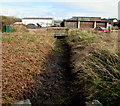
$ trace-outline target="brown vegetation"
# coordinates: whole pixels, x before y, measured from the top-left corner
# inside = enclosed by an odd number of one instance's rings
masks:
[[[76,75],[76,79],[73,84],[73,96],[71,100],[75,101],[76,102],[80,102],[73,99],[76,98],[81,98],[83,97],[87,100],[85,101],[93,100],[97,99],[98,100],[106,106],[120,105],[119,103],[120,95],[119,88],[120,90],[120,78],[119,61],[118,48],[119,50],[117,43],[118,45],[118,32],[106,33],[97,33],[96,31],[96,34],[92,32],[88,32],[83,33],[83,32],[76,30],[78,31],[73,31],[70,33],[75,35],[76,36],[68,38],[69,43],[72,47],[72,54],[73,54],[72,58],[72,62],[74,67],[73,72],[74,75]],[[80,96],[77,95],[79,94]]]
[[[0,30],[2,28],[3,29],[5,25],[10,25],[15,23],[16,22],[21,22],[21,19],[9,16],[0,16]]]
[[[33,92],[30,90],[32,89],[30,88],[34,86],[35,81],[34,77],[41,74],[43,69],[42,66],[44,62],[46,59],[47,54],[48,54],[53,46],[54,41],[53,38],[47,36],[45,30],[40,30],[42,31],[23,32],[5,33],[2,34],[3,56],[3,97],[3,103],[10,103],[10,104],[22,99],[27,98],[27,93]]]
[[[2,39],[3,49],[3,81],[2,79],[3,85],[3,104],[8,103],[10,104],[23,99],[30,98],[32,101],[31,102],[37,101],[37,103],[42,103],[38,100],[44,100],[44,103],[62,103],[77,104],[83,104],[79,102],[83,102],[96,99],[98,100],[106,106],[118,105],[120,97],[119,95],[120,83],[119,55],[118,44],[118,33],[116,32],[106,33],[89,31],[87,32],[82,32],[79,30],[71,30],[68,37],[62,40],[55,40],[51,34],[46,32],[46,29],[39,29],[35,31],[29,31],[24,27],[19,26],[16,30],[18,32],[8,33],[3,33]],[[55,100],[50,101],[51,97]],[[44,88],[40,88],[42,84]],[[38,80],[37,84],[36,83],[37,79]]]

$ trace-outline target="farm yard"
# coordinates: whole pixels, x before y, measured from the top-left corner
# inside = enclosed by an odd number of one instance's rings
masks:
[[[120,100],[120,77],[119,56],[120,52],[118,46],[118,32],[112,32],[108,33],[89,31],[83,32],[77,29],[73,30],[73,29],[69,30],[68,36],[62,39],[53,38],[55,37],[45,28],[38,29],[30,31],[24,27],[20,27],[20,29],[15,29],[15,31],[10,33],[2,33],[1,41],[2,43],[2,59],[3,63],[2,80],[3,87],[2,92],[2,98],[3,106],[9,104],[13,104],[18,101],[23,100],[29,99],[33,106],[48,104],[55,104],[78,105],[84,106],[86,102],[88,102],[93,100],[97,100],[101,103],[106,106],[120,106],[119,98]]]

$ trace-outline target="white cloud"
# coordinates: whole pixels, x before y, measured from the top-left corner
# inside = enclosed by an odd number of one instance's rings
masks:
[[[38,17],[42,16],[40,17],[44,16],[45,18],[46,14],[51,13],[51,15],[54,15],[54,11],[51,11],[50,7],[44,6],[39,5],[41,6],[33,6],[33,7],[29,5],[30,6],[25,6],[20,8],[20,7],[14,6],[16,7],[8,5],[6,6],[7,5],[3,5],[1,6],[0,7],[1,12],[0,15],[10,16],[14,16],[22,18],[25,17]],[[17,5],[19,6],[19,4]]]
[[[91,15],[95,16],[94,15],[98,16],[107,17],[107,16],[110,17],[114,16],[112,17],[117,17],[118,13],[118,3],[116,2],[90,2],[92,3],[88,2],[87,3],[83,2],[76,2],[78,3],[74,2],[76,3],[69,3],[69,7],[73,8],[71,7],[73,7],[77,9],[78,9],[82,10],[81,9],[83,10],[79,12],[82,14],[84,14],[88,16],[89,14],[89,16]]]
[[[116,2],[74,2],[70,3],[62,3],[55,7],[58,8],[56,7],[61,8],[67,8],[69,9],[69,13],[68,11],[63,11],[63,13],[61,12],[62,15],[64,13],[66,17],[79,16],[94,16],[92,17],[97,16],[104,18],[105,16],[105,18],[112,17],[110,18],[115,17],[117,18],[118,16],[118,3]]]
[[[0,11],[1,9],[0,15],[14,16],[22,18],[25,17],[53,17],[55,19],[71,18],[73,16],[99,16],[104,18],[112,17],[116,17],[117,19],[118,11],[118,0],[113,0],[115,1],[109,0],[109,3],[108,0],[98,0],[100,1],[93,0],[90,2],[91,0],[84,0],[84,2],[81,0],[79,0],[79,2],[76,1],[72,2],[74,0],[69,0],[69,2],[58,2],[60,3],[54,2],[54,4],[51,3],[49,6],[49,4],[45,5],[47,4],[42,5],[41,2],[38,2],[38,5],[34,4],[35,2],[36,4],[38,0],[36,0],[34,3],[30,3],[34,0],[29,0],[29,2],[27,3],[22,2],[24,0],[20,0],[22,1],[19,3],[14,4],[5,2],[0,6]],[[12,2],[12,1],[19,2],[19,0],[18,1],[12,0],[8,0]],[[27,2],[27,0],[25,1]],[[56,3],[58,4],[55,4]]]

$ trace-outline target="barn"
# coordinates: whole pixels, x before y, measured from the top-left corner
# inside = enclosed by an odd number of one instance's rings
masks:
[[[94,28],[99,26],[100,27],[107,27],[108,23],[109,22],[105,20],[101,20],[101,17],[73,17],[73,18],[66,20],[63,21],[61,26],[63,27],[74,28],[84,28],[82,29],[87,28]]]
[[[40,25],[38,26],[44,27],[48,27],[54,24],[54,22],[53,18],[23,18],[22,21],[22,23],[26,25],[33,24],[37,26]]]

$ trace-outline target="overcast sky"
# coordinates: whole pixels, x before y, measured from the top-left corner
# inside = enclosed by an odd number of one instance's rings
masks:
[[[73,16],[81,16],[96,17],[98,16],[104,18],[118,18],[118,4],[119,0],[56,0],[58,1],[52,0],[44,0],[46,1],[40,0],[5,0],[1,0],[0,3],[0,15],[11,16],[20,17],[18,18],[31,17],[51,17],[55,19],[65,19],[70,18]]]

